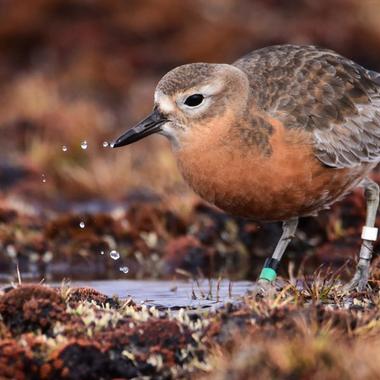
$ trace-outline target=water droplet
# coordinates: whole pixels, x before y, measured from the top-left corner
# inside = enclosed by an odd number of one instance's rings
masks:
[[[43,183],[46,183],[47,180],[45,175],[43,173],[41,177]]]
[[[52,261],[53,257],[53,253],[49,251],[48,251],[43,255],[42,260],[46,263],[47,263],[51,261]]]
[[[14,258],[17,256],[17,252],[15,247],[12,245],[8,245],[6,248],[7,253],[9,257]]]
[[[102,251],[100,253],[101,255],[105,255],[103,254],[106,252]]]
[[[87,141],[85,139],[83,142],[82,140],[81,147],[84,151],[85,150],[87,149],[88,145]]]
[[[65,145],[62,146],[62,151],[65,152],[68,150],[67,146]]]
[[[103,145],[104,149],[105,148],[109,147],[109,142],[108,141],[104,141],[102,145]]]
[[[115,250],[112,250],[110,253],[110,257],[114,260],[118,260],[120,258],[120,254]]]
[[[125,274],[129,272],[129,268],[127,266],[123,266],[119,268],[121,272],[125,273]]]
[[[79,223],[80,228],[83,229],[85,228],[85,224],[83,221]]]

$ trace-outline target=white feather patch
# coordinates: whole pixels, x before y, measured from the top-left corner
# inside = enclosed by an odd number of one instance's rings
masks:
[[[175,105],[171,98],[160,91],[157,91],[155,94],[154,99],[155,97],[155,104],[157,104],[160,110],[164,113],[169,113],[174,111],[175,109]]]

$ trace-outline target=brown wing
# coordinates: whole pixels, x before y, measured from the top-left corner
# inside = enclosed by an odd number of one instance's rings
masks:
[[[350,167],[364,163],[380,161],[380,85],[379,74],[367,70],[353,62],[331,51],[309,46],[282,45],[265,48],[254,52],[234,64],[248,74],[252,90],[252,95],[256,105],[283,122],[287,128],[303,128],[311,133],[316,157],[327,166],[338,168]]]

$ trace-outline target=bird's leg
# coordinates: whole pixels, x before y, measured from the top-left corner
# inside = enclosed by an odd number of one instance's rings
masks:
[[[258,280],[252,292],[255,294],[265,294],[271,286],[277,275],[276,271],[283,255],[287,247],[291,240],[294,236],[297,228],[298,222],[298,218],[293,218],[295,219],[290,219],[283,222],[283,231],[280,239],[276,246],[275,250],[271,258],[268,258],[265,262],[262,270]]]
[[[379,186],[373,181],[367,178],[364,183],[365,195],[367,206],[366,222],[362,232],[362,236],[363,241],[361,247],[359,255],[359,259],[355,273],[351,281],[344,288],[348,291],[356,289],[359,291],[363,291],[366,287],[369,276],[370,263],[372,255],[374,242],[376,242],[378,230],[375,226],[376,216],[379,204]]]

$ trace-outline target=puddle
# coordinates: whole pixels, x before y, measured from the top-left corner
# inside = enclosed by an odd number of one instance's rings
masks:
[[[253,282],[245,281],[231,282],[227,280],[221,281],[217,290],[217,280],[211,280],[211,290],[209,280],[204,280],[200,282],[167,281],[137,280],[121,280],[119,281],[75,281],[70,284],[74,287],[92,287],[104,294],[111,296],[116,295],[123,299],[131,297],[136,303],[142,303],[159,308],[166,308],[175,309],[184,307],[193,308],[217,308],[228,302],[235,302],[251,288]]]

